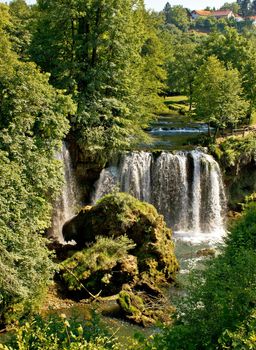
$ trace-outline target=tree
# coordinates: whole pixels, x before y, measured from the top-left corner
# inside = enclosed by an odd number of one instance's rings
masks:
[[[10,2],[9,9],[11,17],[11,25],[9,29],[10,37],[13,44],[13,48],[15,52],[19,54],[20,58],[27,59],[28,51],[29,46],[31,38],[31,34],[32,18],[33,16],[31,7],[27,5],[25,0],[14,0]]]
[[[250,13],[250,7],[251,1],[249,0],[238,0],[237,2],[240,7],[240,14],[245,17],[249,15]]]
[[[238,3],[238,2],[229,3],[227,2],[225,3],[223,3],[225,4],[221,6],[220,10],[231,10],[234,14],[238,14],[240,9],[240,7]]]
[[[167,2],[163,10],[163,11],[165,18],[165,23],[171,23],[171,15],[170,17],[171,6],[169,2]]]
[[[204,350],[227,349],[253,349],[255,345],[255,312],[256,284],[256,254],[255,250],[256,244],[256,208],[254,203],[246,209],[242,216],[231,229],[217,257],[207,260],[204,269],[193,271],[186,295],[177,306],[177,318],[174,325],[165,327],[162,332],[156,335],[154,340],[146,349],[156,349],[163,350],[168,349],[195,350],[200,349]]]
[[[243,84],[245,95],[249,103],[249,107],[247,112],[248,124],[249,122],[250,124],[253,111],[256,109],[256,87],[255,83],[256,75],[256,51],[253,46],[253,51],[248,51],[248,56],[242,67]]]
[[[168,69],[168,81],[170,89],[175,92],[187,95],[189,98],[190,111],[192,108],[192,100],[194,85],[194,81],[197,69],[200,61],[200,57],[197,51],[198,47],[198,43],[191,40],[186,40],[188,41],[177,43],[176,45],[173,59],[169,62]]]
[[[149,30],[147,17],[142,0],[130,0],[125,2],[121,0],[94,0],[87,2],[76,0],[68,1],[52,0],[40,0],[38,4],[37,26],[33,38],[31,51],[33,59],[46,71],[51,72],[51,80],[56,87],[64,88],[71,93],[78,102],[78,112],[73,121],[73,131],[83,148],[92,151],[103,150],[112,150],[124,148],[136,141],[143,135],[141,127],[146,125],[152,114],[152,105],[149,101],[155,101],[162,83],[161,58],[156,64],[156,51],[153,47],[152,42],[157,43],[154,25]]]
[[[187,31],[190,23],[187,11],[184,7],[180,5],[176,5],[166,9],[165,8],[166,23],[168,24],[172,24],[176,26],[180,29],[184,31]]]
[[[75,107],[69,97],[64,95],[62,91],[57,91],[48,83],[49,75],[40,73],[35,64],[21,62],[16,54],[11,50],[12,46],[6,31],[10,24],[9,7],[0,4],[0,147],[0,266],[1,270],[0,281],[0,322],[6,322],[30,312],[42,296],[52,276],[54,267],[46,247],[46,241],[41,234],[50,226],[51,212],[51,203],[58,194],[62,184],[61,165],[56,158],[56,152],[60,147],[63,139],[70,128],[66,116],[75,112]]]
[[[256,14],[256,0],[253,0],[251,4],[251,8],[252,14],[253,15],[255,16]]]
[[[196,113],[199,118],[206,119],[208,123],[212,123],[215,127],[215,136],[220,128],[225,128],[229,125],[236,125],[246,111],[248,104],[243,100],[242,95],[243,90],[242,89],[240,75],[236,69],[226,69],[223,63],[221,63],[215,56],[210,56],[198,70],[195,80],[194,99],[196,107]]]

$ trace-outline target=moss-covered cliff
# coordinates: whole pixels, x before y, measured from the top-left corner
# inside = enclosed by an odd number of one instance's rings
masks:
[[[228,205],[231,210],[240,210],[241,208],[240,203],[244,202],[245,197],[256,191],[256,135],[253,133],[243,137],[239,136],[235,137],[231,137],[224,140],[217,145],[211,146],[210,150],[218,161],[222,169],[224,177],[224,181],[226,186],[228,199]]]
[[[114,193],[103,197],[95,206],[83,208],[79,214],[64,226],[63,233],[66,240],[76,240],[79,250],[62,263],[60,274],[62,281],[68,290],[78,293],[80,297],[89,297],[94,294],[111,295],[121,292],[119,299],[119,304],[125,315],[137,322],[151,323],[160,317],[159,309],[149,314],[146,305],[152,297],[151,304],[155,299],[164,300],[162,288],[175,280],[175,275],[178,269],[178,263],[175,256],[171,230],[167,228],[162,215],[159,215],[154,207],[147,203],[141,202],[130,195],[125,193]],[[137,306],[133,305],[127,312],[127,306],[134,302]],[[124,294],[129,303],[123,303]],[[138,297],[142,301],[137,305]]]

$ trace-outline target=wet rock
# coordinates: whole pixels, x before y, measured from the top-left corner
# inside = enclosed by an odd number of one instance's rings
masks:
[[[171,323],[171,315],[174,311],[174,309],[163,295],[162,292],[157,298],[143,291],[137,291],[133,289],[128,286],[124,286],[124,289],[120,292],[117,300],[123,315],[133,322],[140,325],[147,327],[153,325],[157,322]]]
[[[118,302],[123,313],[134,322],[145,325],[151,324],[163,319],[166,314],[166,307],[162,305],[163,298],[162,288],[175,280],[175,275],[178,269],[178,263],[174,253],[174,247],[171,230],[167,228],[162,216],[158,214],[155,208],[150,204],[141,202],[130,195],[125,193],[116,193],[105,196],[93,207],[88,206],[82,209],[80,213],[66,224],[63,231],[65,240],[75,240],[80,250],[71,257],[62,263],[60,273],[63,284],[72,292],[79,292],[81,298],[91,297],[100,294],[101,296],[119,294]]]
[[[198,250],[196,254],[198,258],[199,257],[203,257],[212,256],[214,257],[216,253],[216,250],[212,248],[206,248]]]

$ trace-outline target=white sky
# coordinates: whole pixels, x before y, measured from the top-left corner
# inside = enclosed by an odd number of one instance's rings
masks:
[[[216,7],[216,9],[217,9],[222,6],[225,2],[234,2],[235,0],[232,1],[228,0],[193,0],[195,1],[189,0],[169,0],[170,5],[181,5],[191,10],[196,9],[203,9],[208,6],[212,7]],[[161,11],[164,7],[168,0],[144,0],[145,2],[146,8],[151,9],[158,11]],[[27,3],[31,4],[37,2],[34,0],[27,0]],[[0,2],[8,2],[10,1],[4,0],[0,0]]]
[[[198,9],[203,9],[208,6],[213,7],[217,9],[221,7],[225,2],[232,3],[230,2],[235,2],[235,0],[231,1],[227,0],[193,0],[195,1],[189,0],[169,0],[170,5],[181,5],[191,10]],[[167,0],[144,0],[147,8],[149,8],[158,11],[162,10],[167,2]]]

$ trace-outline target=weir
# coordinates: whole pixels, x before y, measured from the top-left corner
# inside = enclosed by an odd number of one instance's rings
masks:
[[[220,170],[217,162],[209,155],[197,150],[185,152],[183,151],[172,152],[163,152],[156,154],[148,152],[133,152],[121,155],[117,162],[102,170],[99,180],[95,185],[95,192],[92,199],[93,203],[106,194],[116,190],[127,192],[139,199],[150,203],[154,205],[160,213],[164,215],[166,221],[171,227],[177,237],[182,236],[182,238],[192,241],[212,240],[220,238],[224,232],[224,216],[226,204],[225,193]]]

